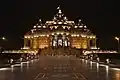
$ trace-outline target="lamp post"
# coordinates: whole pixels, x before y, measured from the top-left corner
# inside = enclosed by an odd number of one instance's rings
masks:
[[[2,42],[7,40],[6,39],[5,37],[1,37],[0,40],[0,54],[4,49],[3,50],[4,43]]]
[[[119,37],[115,37],[115,38],[118,42],[118,52],[120,52],[119,47],[119,42],[120,38]]]

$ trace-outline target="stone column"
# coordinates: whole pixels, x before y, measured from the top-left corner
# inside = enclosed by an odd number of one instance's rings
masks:
[[[24,47],[27,47],[27,39],[24,38]]]
[[[95,47],[97,47],[96,44],[96,37],[95,40]]]
[[[38,45],[39,41],[38,36],[36,39],[37,44],[35,45],[37,46],[36,49],[40,48],[39,47],[39,43]]]
[[[58,39],[57,35],[55,35],[55,39],[56,43],[55,44],[57,48],[58,46]]]
[[[62,45],[64,48],[65,44],[65,35],[63,35],[62,38],[63,42],[62,40]]]
[[[95,41],[96,40],[92,39],[92,47],[96,46],[95,45]]]
[[[34,47],[33,46],[33,39],[30,39],[30,48]]]
[[[87,40],[87,46],[89,50],[90,48],[90,39]]]
[[[36,49],[38,44],[37,41],[36,37],[35,39],[34,37],[33,44],[33,48]],[[36,45],[36,43],[37,43],[37,44]]]

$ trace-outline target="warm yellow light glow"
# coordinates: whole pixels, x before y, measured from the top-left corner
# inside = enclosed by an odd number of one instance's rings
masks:
[[[84,26],[79,26],[81,28]]]
[[[78,26],[75,26],[76,29]]]
[[[96,38],[96,36],[93,36],[93,38]]]
[[[69,35],[69,33],[66,33],[66,35]]]
[[[29,38],[30,38],[30,36],[26,37]]]
[[[33,27],[36,28],[36,26]]]
[[[116,37],[114,38],[117,40],[120,38]]]
[[[34,37],[38,37],[38,35],[34,35]]]
[[[67,24],[65,21],[64,24]]]
[[[67,18],[65,15],[64,19],[66,20]]]
[[[49,35],[46,36],[49,37]]]
[[[57,26],[55,26],[55,29],[57,29]]]
[[[46,26],[43,26],[43,28],[46,28]]]
[[[90,38],[93,38],[91,35]]]
[[[27,36],[24,36],[24,38],[27,38]]]
[[[57,32],[57,36],[58,35],[61,33]]]
[[[56,24],[56,22],[52,23],[55,24]]]
[[[62,24],[62,22],[58,22],[58,24]]]
[[[79,22],[81,22],[81,19],[79,19]]]
[[[84,28],[87,28],[87,26],[84,26]]]
[[[69,29],[70,29],[70,27],[66,27]]]
[[[81,35],[81,37],[86,37],[86,35]]]
[[[60,15],[62,12],[60,9],[59,11]]]
[[[79,34],[77,34],[77,37],[79,37]]]
[[[38,28],[41,28],[41,26],[38,26]]]
[[[62,35],[65,33],[61,32]]]
[[[65,28],[65,26],[61,26],[63,27],[64,30]]]
[[[74,23],[74,21],[66,21],[66,22],[72,24],[70,23]]]
[[[51,34],[54,35],[54,33]]]
[[[32,26],[35,28],[31,29],[31,32],[28,32],[24,37],[25,41],[24,42],[24,46],[29,46],[30,48],[28,49],[37,49],[42,48],[49,47],[54,45],[54,40],[56,41],[55,44],[55,46],[58,46],[59,45],[59,39],[61,39],[62,44],[60,44],[60,45],[64,47],[65,46],[69,45],[70,46],[68,47],[73,47],[71,46],[78,48],[86,48],[90,49],[91,47],[91,45],[89,45],[89,40],[95,40],[95,41],[97,40],[92,38],[96,38],[96,36],[90,32],[89,32],[85,30],[89,30],[86,25],[84,25],[81,21],[81,20],[80,18],[77,25],[74,21],[68,21],[67,17],[64,16],[64,14],[62,14],[62,11],[59,7],[58,13],[53,17],[52,21],[47,21],[43,24],[42,25],[41,19],[40,19],[38,24]],[[95,45],[96,47],[96,42],[94,43]],[[68,43],[69,41],[69,44]]]
[[[39,19],[39,22],[41,22],[41,19]]]

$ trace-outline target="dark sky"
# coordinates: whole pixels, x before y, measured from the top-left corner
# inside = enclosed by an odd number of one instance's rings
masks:
[[[22,38],[25,33],[30,30],[33,26],[33,25],[37,23],[37,18],[38,20],[40,16],[44,20],[51,20],[56,12],[57,11],[56,9],[58,5],[61,5],[61,7],[64,13],[68,18],[70,20],[75,20],[79,17],[82,17],[84,23],[97,35],[98,39],[98,43],[100,47],[105,48],[112,48],[117,47],[117,41],[114,40],[113,36],[119,36],[120,34],[120,14],[119,3],[114,0],[59,0],[61,1],[55,0],[56,1],[50,0],[2,0],[0,3],[0,36],[6,36],[8,40],[4,43],[8,44],[12,44],[12,48],[13,47],[17,46],[18,47],[22,46],[23,42]]]

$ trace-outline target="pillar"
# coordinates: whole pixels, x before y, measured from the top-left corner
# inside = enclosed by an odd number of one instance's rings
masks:
[[[30,48],[33,48],[33,39],[30,39]]]
[[[27,41],[24,37],[24,47],[27,47]]]
[[[97,48],[96,39],[95,37],[95,48]]]
[[[88,49],[90,49],[90,39],[88,37],[87,44]]]
[[[94,39],[92,39],[92,47],[96,47],[96,40]]]

